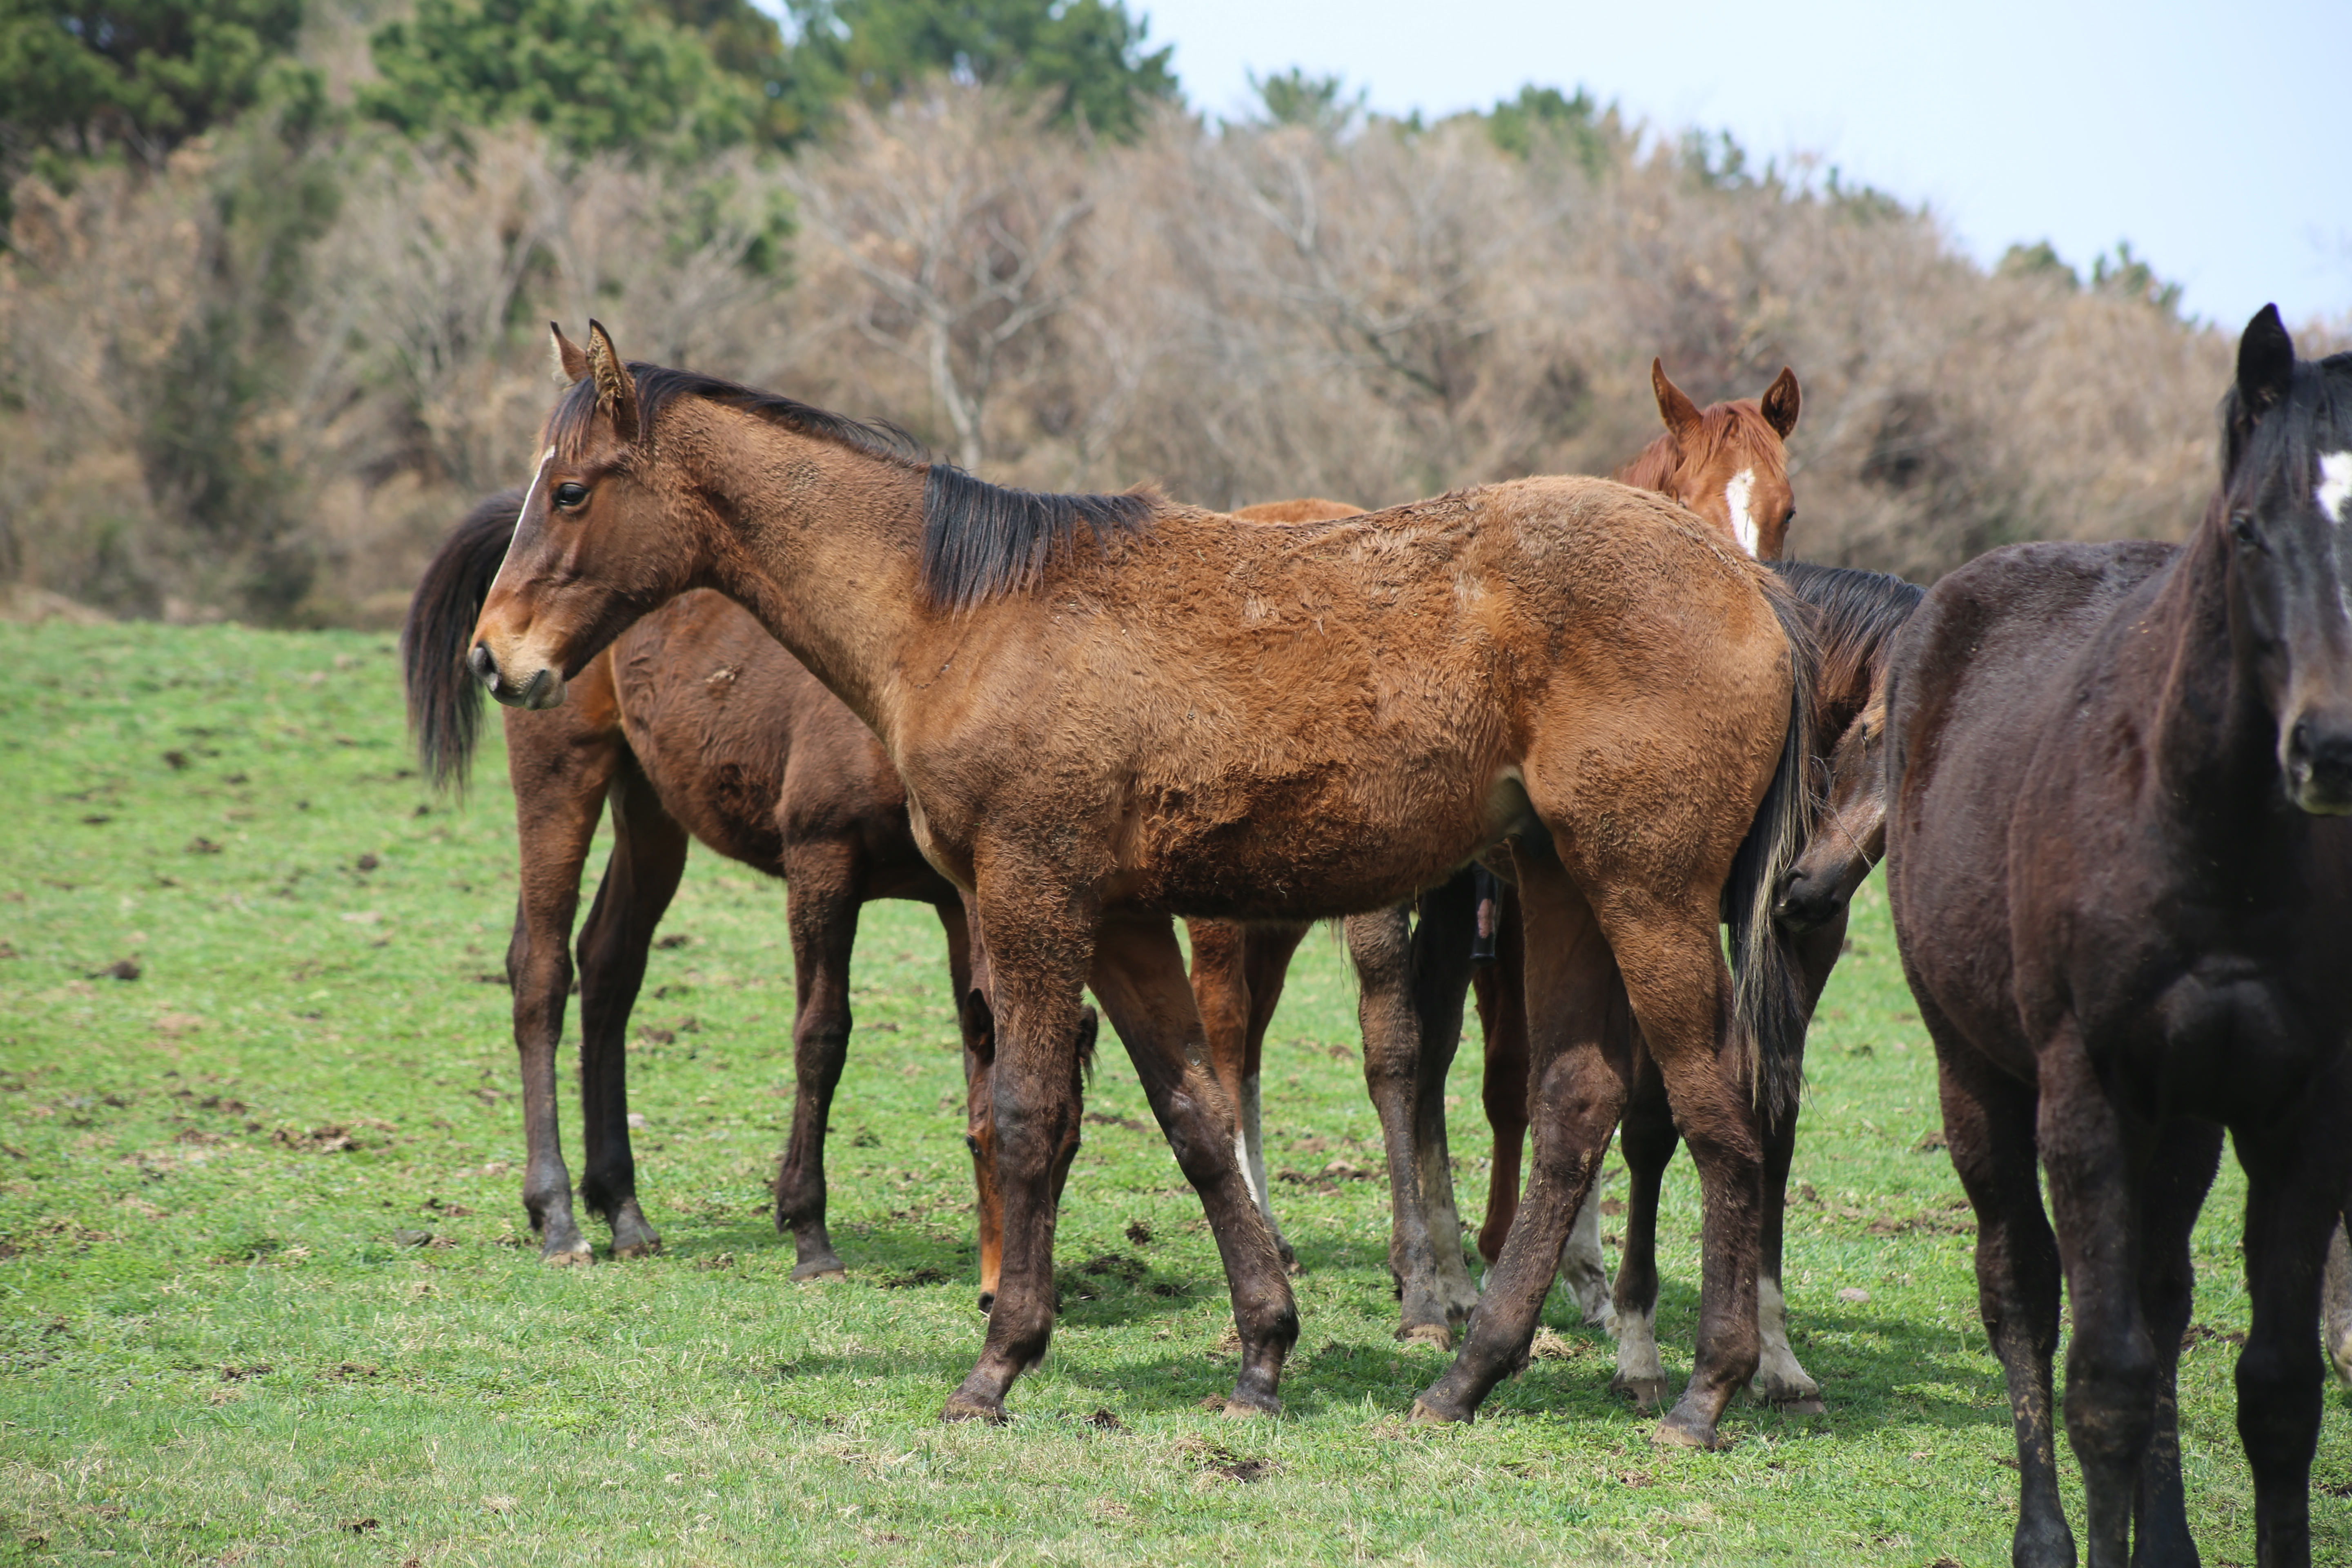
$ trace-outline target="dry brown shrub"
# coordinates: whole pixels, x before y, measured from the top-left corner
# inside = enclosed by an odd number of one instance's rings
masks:
[[[1792,178],[1728,184],[1657,149],[1593,171],[1563,150],[1507,154],[1470,119],[1415,130],[1379,121],[1351,133],[1203,123],[1167,111],[1134,146],[1082,145],[988,92],[946,85],[884,113],[853,112],[840,137],[787,165],[737,154],[687,172],[561,156],[528,129],[479,132],[464,151],[362,139],[302,154],[330,161],[341,201],[278,297],[223,290],[224,211],[281,167],[236,137],[191,145],[155,178],[97,171],[71,195],[20,184],[0,297],[0,581],[131,613],[385,624],[440,531],[477,493],[523,479],[550,396],[543,323],[603,318],[631,356],[703,368],[899,424],[991,478],[1042,488],[1114,488],[1155,479],[1181,497],[1223,506],[1311,492],[1375,505],[1530,471],[1609,471],[1656,433],[1646,371],[1654,354],[1699,399],[1757,395],[1784,363],[1802,378],[1805,413],[1793,442],[1799,554],[1928,576],[2013,538],[2179,537],[2211,480],[2213,406],[2227,380],[2233,331],[2183,323],[2144,301],[1976,268],[1926,216]],[[277,311],[233,437],[266,458],[308,584],[286,603],[236,597],[223,545],[191,530],[170,474],[140,456],[173,345],[205,310]],[[799,224],[782,265],[759,265],[784,203]],[[2309,353],[2336,345],[2342,324],[2305,334]]]

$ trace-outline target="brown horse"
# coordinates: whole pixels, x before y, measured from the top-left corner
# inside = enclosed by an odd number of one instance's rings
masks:
[[[576,1223],[557,1119],[555,1058],[574,970],[567,951],[590,844],[609,802],[615,844],[579,943],[582,1095],[586,1164],[579,1194],[610,1226],[615,1257],[644,1256],[661,1245],[637,1198],[625,1098],[625,1034],[656,930],[677,886],[691,839],[786,883],[796,991],[793,1034],[795,1087],[789,1140],[774,1182],[776,1226],[795,1238],[795,1280],[842,1275],[825,1222],[824,1132],[851,1027],[849,962],[860,906],[877,898],[929,902],[942,921],[966,1054],[971,1143],[979,1174],[983,1300],[994,1283],[997,1240],[985,1147],[992,1045],[984,1005],[976,1005],[966,916],[957,889],[925,862],[912,841],[904,789],[873,734],[740,609],[715,593],[690,592],[642,620],[590,663],[562,710],[507,712],[505,722],[518,824],[521,893],[507,964],[523,1079],[527,1154],[522,1197],[549,1264],[588,1263],[593,1257]],[[411,721],[428,775],[444,787],[462,783],[477,740],[481,692],[463,663],[480,604],[509,546],[524,496],[513,490],[482,500],[436,554],[415,596],[402,638]],[[1055,1158],[1057,1183],[1077,1149],[1074,1130]],[[1076,1057],[1091,1054],[1091,1012]]]
[[[689,838],[786,883],[796,986],[794,1111],[774,1185],[776,1226],[795,1237],[797,1280],[843,1275],[825,1222],[824,1133],[849,1036],[848,960],[860,905],[878,897],[930,902],[941,919],[966,1054],[968,1142],[974,1158],[982,1311],[993,1301],[1002,1249],[988,1113],[993,1056],[987,1005],[973,977],[967,923],[957,889],[922,859],[908,828],[904,788],[873,733],[731,601],[698,590],[650,615],[593,662],[572,702],[548,713],[509,710],[504,720],[517,804],[522,886],[509,970],[526,1093],[525,1207],[551,1265],[593,1260],[576,1223],[555,1110],[554,1058],[574,970],[565,957],[589,843],[609,801],[617,844],[579,948],[583,1101],[588,1166],[580,1192],[612,1227],[614,1257],[642,1257],[661,1245],[636,1196],[625,1100],[625,1034],[654,933],[676,888]],[[409,710],[421,760],[438,788],[461,787],[476,744],[482,692],[463,664],[480,604],[509,545],[524,496],[519,489],[483,499],[452,532],[424,574],[402,636]],[[1308,521],[1359,512],[1346,504],[1305,499],[1241,509],[1238,518]],[[1231,1094],[1244,1093],[1239,1029],[1210,1029],[1213,1058]],[[1214,962],[1228,922],[1194,922],[1195,963]],[[1091,1058],[1094,1014],[1086,1010],[1080,1060]],[[1279,974],[1258,991],[1268,1013],[1281,989]],[[1078,1146],[1073,1132],[1056,1163],[1065,1175]]]
[[[2253,1474],[2258,1561],[2295,1566],[2310,1561],[2308,1481],[2326,1377],[2316,1346],[2323,1260],[2352,1180],[2352,995],[2342,978],[2352,896],[2352,354],[2300,363],[2273,309],[2246,329],[2223,415],[2221,483],[2187,545],[2024,545],[1996,551],[1937,583],[1899,645],[1888,704],[1888,889],[1906,972],[1937,1048],[1948,1143],[1978,1218],[1980,1307],[2010,1387],[2021,1476],[2017,1563],[2072,1563],[2075,1547],[2058,1496],[2052,1374],[2063,1277],[2072,1316],[2063,1417],[2084,1476],[2092,1566],[2195,1562],[2181,1488],[2175,1372],[2195,1279],[2189,1238],[2229,1131],[2248,1182],[2243,1247],[2252,1321],[2236,1368],[2240,1432]],[[2042,1205],[2037,1156],[2055,1214],[2055,1235]]]
[[[1665,502],[1601,479],[1524,479],[1328,524],[1251,524],[1148,496],[1042,496],[1003,489],[912,455],[883,431],[705,376],[623,363],[599,326],[585,353],[557,337],[574,387],[559,402],[511,552],[485,603],[471,660],[501,701],[550,708],[604,644],[679,592],[713,585],[740,602],[877,732],[906,783],[917,843],[973,900],[992,967],[998,1065],[992,1095],[1006,1235],[1003,1279],[980,1363],[948,1403],[948,1416],[1001,1418],[1009,1385],[1044,1352],[1053,1326],[1051,1152],[1076,1113],[1067,1061],[1082,989],[1092,984],[1209,1215],[1233,1288],[1243,1365],[1228,1411],[1277,1410],[1279,1369],[1298,1328],[1290,1286],[1236,1159],[1234,1109],[1202,1061],[1202,1028],[1169,916],[1304,920],[1382,908],[1510,838],[1529,931],[1531,1019],[1538,1062],[1536,1178],[1476,1331],[1425,1410],[1460,1418],[1525,1351],[1570,1215],[1596,1167],[1631,1068],[1584,1027],[1622,985],[1697,1155],[1708,1200],[1699,1368],[1663,1438],[1711,1444],[1722,1406],[1755,1367],[1756,1080],[1782,1045],[1753,994],[1795,984],[1759,928],[1805,816],[1801,755],[1809,723],[1799,610],[1760,569]],[[1727,881],[1741,910],[1742,985],[1732,985],[1716,928]]]
[[[1467,870],[1415,901],[1349,921],[1347,940],[1358,978],[1367,1086],[1382,1124],[1392,1202],[1391,1268],[1401,1300],[1400,1338],[1448,1344],[1479,1298],[1462,1259],[1442,1088],[1459,1039],[1465,992],[1478,979],[1482,1011],[1490,1012],[1495,976],[1473,964],[1472,926],[1486,899],[1491,935],[1495,878]],[[1777,557],[1794,510],[1783,443],[1798,420],[1801,396],[1794,374],[1785,367],[1759,398],[1697,407],[1654,360],[1651,378],[1664,431],[1617,473],[1620,479],[1676,499],[1748,552]],[[1263,1160],[1258,1082],[1265,1032],[1304,925],[1263,921],[1247,928],[1193,921],[1193,977],[1216,1061],[1238,1063],[1245,1164],[1286,1264],[1296,1265],[1272,1214]],[[1517,1201],[1517,1175],[1527,1127],[1527,1046],[1523,1029],[1502,1040],[1488,1032],[1488,1107],[1496,1133],[1486,1258],[1495,1258]],[[1597,1209],[1586,1206],[1574,1234],[1590,1238],[1591,1262],[1570,1279],[1581,1298],[1606,1310],[1608,1280],[1600,1261]],[[1312,521],[1353,513],[1344,503],[1311,500],[1255,510],[1271,521]],[[1563,1264],[1582,1257],[1572,1242]],[[1503,919],[1517,920],[1515,900]]]

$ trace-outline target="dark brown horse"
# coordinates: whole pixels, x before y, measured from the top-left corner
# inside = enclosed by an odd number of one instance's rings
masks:
[[[973,900],[991,963],[998,1056],[993,1098],[1006,1255],[984,1352],[946,1414],[1002,1419],[1005,1391],[1044,1352],[1052,1330],[1052,1153],[1077,1113],[1068,1063],[1081,992],[1089,984],[1127,1046],[1182,1168],[1202,1195],[1233,1287],[1243,1366],[1228,1411],[1272,1410],[1297,1319],[1286,1276],[1235,1156],[1235,1111],[1203,1060],[1202,1028],[1169,916],[1307,920],[1386,907],[1509,838],[1527,918],[1537,1083],[1535,1179],[1475,1331],[1424,1412],[1463,1417],[1525,1352],[1566,1230],[1621,1109],[1629,1066],[1585,1026],[1622,986],[1698,1158],[1709,1215],[1698,1370],[1661,1439],[1711,1444],[1722,1406],[1754,1370],[1757,1139],[1750,1097],[1782,1047],[1767,998],[1794,987],[1761,927],[1804,818],[1803,748],[1810,723],[1800,610],[1760,568],[1668,503],[1602,479],[1526,479],[1332,523],[1257,525],[1139,495],[1044,496],[1002,489],[911,454],[885,433],[788,400],[681,372],[624,364],[599,327],[585,353],[558,339],[575,384],[558,405],[511,552],[485,603],[471,659],[507,703],[543,709],[634,621],[691,587],[715,586],[743,605],[877,732],[906,784],[917,843]],[[1740,920],[1735,987],[1717,931],[1727,882]]]
[[[1479,1300],[1463,1260],[1443,1097],[1474,974],[1480,975],[1482,1006],[1493,990],[1487,972],[1474,969],[1472,934],[1483,898],[1492,900],[1495,878],[1467,870],[1414,901],[1348,921],[1348,944],[1358,976],[1367,1088],[1382,1124],[1392,1202],[1391,1263],[1401,1301],[1400,1338],[1447,1344]],[[1794,374],[1785,367],[1760,397],[1697,407],[1654,360],[1652,384],[1664,431],[1616,475],[1621,480],[1675,498],[1748,552],[1777,557],[1794,511],[1783,443],[1798,420],[1801,396]],[[1258,1083],[1264,1035],[1304,925],[1263,921],[1247,928],[1192,921],[1193,976],[1216,1060],[1240,1063],[1245,1163],[1269,1224],[1274,1225],[1262,1154]],[[1489,1113],[1496,1127],[1495,1170],[1505,1217],[1488,1226],[1495,1258],[1515,1206],[1527,1125],[1527,1047],[1523,1028],[1501,1045],[1508,1065],[1489,1068]],[[1590,1237],[1591,1263],[1570,1279],[1581,1297],[1605,1311],[1608,1283],[1598,1255],[1597,1209],[1579,1216],[1576,1234]],[[1286,502],[1287,514],[1262,507],[1238,515],[1304,521],[1354,512],[1341,502]],[[1501,919],[1517,921],[1515,900]]]
[[[548,1263],[587,1263],[593,1256],[577,1224],[558,1124],[555,1059],[574,969],[569,951],[585,860],[604,807],[611,807],[614,847],[579,942],[582,1104],[586,1163],[579,1194],[609,1223],[615,1257],[643,1256],[661,1246],[638,1201],[625,1100],[626,1031],[656,927],[677,889],[691,839],[786,883],[796,991],[793,1035],[795,1084],[790,1134],[774,1184],[776,1225],[794,1237],[797,1280],[843,1274],[825,1224],[824,1131],[850,1033],[849,963],[860,906],[877,898],[929,902],[941,919],[966,1053],[971,1143],[980,1174],[982,1294],[994,1287],[996,1239],[985,1147],[992,1040],[973,984],[966,916],[957,889],[925,862],[911,839],[904,789],[873,734],[739,608],[714,593],[684,595],[639,622],[583,669],[567,706],[546,712],[509,710],[504,720],[518,822],[520,893],[508,965],[523,1080],[527,1154],[522,1196]],[[428,775],[443,787],[462,783],[477,740],[481,690],[463,664],[480,603],[509,547],[524,496],[513,490],[481,500],[435,555],[414,598],[402,642],[412,724]],[[1062,1173],[1077,1148],[1074,1131],[1055,1159]]]
[[[2073,1563],[2075,1547],[2058,1496],[2052,1374],[2063,1275],[2072,1316],[2063,1417],[2084,1479],[2092,1568],[2195,1562],[2181,1489],[2175,1375],[2191,1304],[2190,1230],[2230,1132],[2249,1184],[2243,1246],[2252,1321],[2236,1368],[2240,1433],[2254,1475],[2257,1558],[2267,1566],[2309,1562],[2308,1472],[2320,1421],[2324,1370],[2316,1347],[2323,1259],[2352,1179],[2352,993],[2343,979],[2352,913],[2352,355],[2300,363],[2273,309],[2245,331],[2223,416],[2222,483],[2187,545],[2021,545],[1995,552],[1939,582],[1900,643],[1888,706],[1888,888],[1905,968],[1937,1048],[1949,1151],[1978,1215],[1980,1306],[2011,1394],[2022,1484],[2013,1556],[2020,1564]],[[2047,1178],[2056,1232],[2043,1210],[2036,1159]]]

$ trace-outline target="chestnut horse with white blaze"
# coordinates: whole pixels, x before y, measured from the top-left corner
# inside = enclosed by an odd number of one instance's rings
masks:
[[[1045,1352],[1053,1323],[1051,1152],[1078,1111],[1067,1066],[1088,984],[1127,1047],[1181,1168],[1202,1196],[1232,1288],[1243,1362],[1228,1413],[1272,1412],[1298,1318],[1286,1276],[1235,1157],[1234,1106],[1205,1065],[1203,1032],[1170,917],[1324,918],[1388,906],[1509,839],[1526,910],[1536,1112],[1535,1177],[1475,1331],[1420,1413],[1462,1419],[1525,1352],[1567,1228],[1623,1102],[1629,1063],[1588,1023],[1626,995],[1695,1151],[1706,1198],[1702,1324],[1695,1375],[1661,1440],[1712,1445],[1722,1408],[1756,1366],[1755,1250],[1759,1151],[1750,1092],[1760,1058],[1784,1044],[1738,1015],[1717,926],[1728,882],[1752,936],[1804,825],[1802,614],[1758,565],[1660,499],[1600,479],[1522,479],[1333,523],[1253,524],[1144,495],[1056,496],[1006,490],[915,458],[874,427],[703,375],[623,362],[599,325],[584,352],[556,337],[574,385],[558,403],[510,553],[484,604],[471,661],[496,698],[525,707],[561,703],[566,679],[640,616],[698,585],[733,597],[877,732],[906,784],[917,843],[972,900],[992,975],[998,1061],[993,1108],[1005,1237],[1002,1279],[980,1362],[947,1403],[948,1417],[1003,1419],[1005,1392]],[[1772,943],[1734,942],[1744,964],[1777,961]]]

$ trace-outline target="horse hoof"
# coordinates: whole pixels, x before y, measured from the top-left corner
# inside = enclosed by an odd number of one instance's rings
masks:
[[[641,1241],[623,1246],[614,1246],[613,1256],[617,1259],[629,1260],[652,1257],[660,1254],[663,1248],[661,1241],[656,1236]]]
[[[1396,1337],[1400,1342],[1409,1344],[1426,1343],[1441,1350],[1451,1350],[1454,1344],[1453,1330],[1447,1325],[1435,1323],[1423,1323],[1404,1326],[1398,1331]]]
[[[1277,1397],[1250,1394],[1237,1388],[1223,1402],[1222,1413],[1227,1419],[1278,1418],[1282,1413],[1282,1403]]]
[[[845,1280],[847,1277],[845,1267],[835,1258],[813,1260],[796,1265],[790,1278],[794,1283],[824,1282]]]
[[[1645,1413],[1656,1407],[1664,1399],[1666,1390],[1666,1383],[1663,1377],[1631,1377],[1619,1373],[1612,1378],[1608,1386],[1610,1394],[1632,1399],[1637,1410]]]
[[[1685,1447],[1714,1452],[1724,1451],[1733,1446],[1731,1440],[1723,1437],[1713,1426],[1695,1418],[1685,1418],[1675,1414],[1663,1419],[1652,1434],[1654,1442],[1662,1447]]]
[[[578,1248],[543,1251],[540,1258],[542,1264],[552,1267],[588,1267],[594,1263],[594,1254],[583,1245]]]
[[[950,1397],[942,1412],[941,1422],[948,1423],[980,1422],[994,1426],[1006,1425],[1010,1418],[1000,1401],[980,1399],[959,1390]]]
[[[1470,1418],[1465,1415],[1449,1415],[1429,1405],[1425,1398],[1416,1398],[1408,1417],[1408,1424],[1415,1426],[1431,1426],[1462,1424]]]

